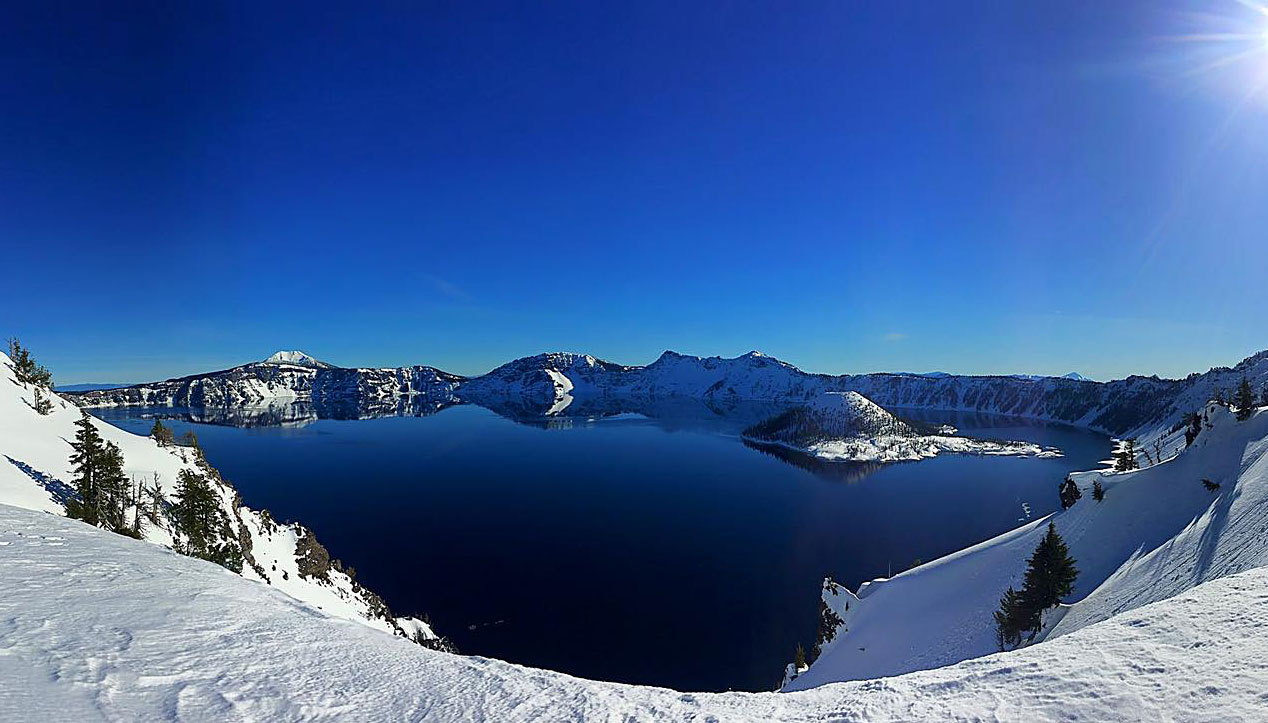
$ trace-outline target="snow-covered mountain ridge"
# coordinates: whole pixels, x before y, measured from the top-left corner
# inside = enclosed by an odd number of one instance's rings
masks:
[[[121,447],[127,475],[147,486],[158,486],[164,509],[169,504],[182,470],[208,477],[225,523],[217,540],[242,554],[241,576],[268,584],[303,602],[333,614],[389,633],[439,640],[422,620],[394,617],[381,599],[342,570],[311,531],[298,524],[277,522],[268,512],[244,506],[236,489],[208,465],[197,448],[160,444],[154,439],[132,434],[95,419],[90,419],[102,438]],[[0,503],[60,515],[66,514],[66,503],[74,494],[70,442],[75,436],[75,425],[83,411],[55,395],[49,415],[38,414],[34,404],[34,387],[16,381],[7,355],[0,354],[0,493]],[[161,509],[156,520],[143,519],[142,536],[147,542],[170,548],[181,538]],[[134,505],[125,517],[130,520],[140,512]]]
[[[395,404],[396,400],[421,398],[449,402],[461,377],[426,366],[391,368],[341,368],[319,361],[300,351],[274,353],[264,361],[247,363],[230,369],[113,389],[71,393],[67,395],[82,407],[138,406],[216,407],[262,406],[274,402],[309,402],[321,404]]]
[[[915,408],[1000,414],[1073,424],[1123,437],[1154,438],[1174,426],[1185,414],[1201,407],[1221,389],[1231,392],[1245,374],[1257,391],[1268,382],[1268,350],[1255,355],[1234,366],[1217,368],[1179,380],[1135,376],[1107,382],[1061,377],[975,376],[872,373],[836,376],[809,373],[756,351],[732,359],[690,356],[668,351],[648,366],[614,364],[585,354],[549,353],[518,359],[477,377],[466,378],[426,366],[380,369],[315,368],[287,363],[256,362],[222,371],[112,390],[69,394],[84,407],[132,405],[206,407],[254,405],[278,400],[359,402],[425,398],[440,405],[463,402],[499,407],[511,401],[542,416],[566,414],[574,399],[654,399],[688,397],[723,403],[764,401],[792,407],[830,392],[856,391],[886,409]]]
[[[54,720],[359,721],[725,721],[729,722],[894,721],[1254,721],[1268,718],[1268,639],[1268,570],[1258,569],[1200,585],[1186,593],[1032,647],[926,671],[877,680],[831,684],[798,693],[684,693],[658,688],[591,681],[488,659],[432,651],[303,606],[278,591],[241,579],[217,566],[58,517],[0,504],[0,701],[0,719],[17,723]]]

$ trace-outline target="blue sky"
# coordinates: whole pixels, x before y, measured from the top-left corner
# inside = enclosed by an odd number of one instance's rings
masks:
[[[649,363],[664,349],[730,356],[756,348],[817,372],[884,370],[1177,375],[1233,362],[1268,345],[1268,92],[1247,98],[1268,75],[1268,53],[1221,63],[1241,47],[1177,41],[1177,36],[1241,28],[1261,42],[1268,18],[1237,2],[966,2],[529,3],[293,4],[228,3],[16,8],[1,10],[0,245],[6,269],[0,291],[4,335],[19,334],[63,383],[144,380],[228,366],[291,347],[348,366],[429,363],[459,373],[478,373],[514,357],[553,349],[584,351],[625,363]]]

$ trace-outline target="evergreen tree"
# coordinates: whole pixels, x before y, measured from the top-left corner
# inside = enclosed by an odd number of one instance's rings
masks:
[[[1202,417],[1196,412],[1191,412],[1186,419],[1187,427],[1185,431],[1186,447],[1192,445],[1201,431],[1202,427]]]
[[[192,429],[185,432],[181,439],[181,445],[192,448],[197,450],[200,449],[198,440],[196,435]]]
[[[33,384],[37,387],[43,387],[51,390],[53,386],[51,373],[45,368],[35,362],[28,349],[22,346],[19,340],[15,337],[11,337],[7,343],[7,353],[11,360],[15,375],[18,381],[24,384]]]
[[[173,517],[178,529],[185,536],[184,553],[202,559],[212,559],[212,551],[218,526],[218,507],[215,493],[206,477],[183,468],[178,476],[177,493],[179,500],[173,507]]]
[[[1130,471],[1138,468],[1137,455],[1135,448],[1135,438],[1124,440],[1120,449],[1116,456],[1115,467],[1115,471]]]
[[[1261,406],[1268,406],[1268,381],[1263,386],[1261,390],[1260,401]]]
[[[220,508],[217,493],[210,480],[204,475],[183,469],[178,476],[177,493],[179,500],[172,508],[172,515],[178,529],[186,538],[182,551],[188,555],[213,562],[235,571],[241,571],[243,563],[242,551],[233,535],[227,518]]]
[[[1253,392],[1248,379],[1244,375],[1235,398],[1236,412],[1236,418],[1240,421],[1245,421],[1251,416],[1255,409],[1255,400]]]
[[[1092,490],[1094,501],[1101,502],[1104,498],[1104,489],[1100,479],[1094,481]]]
[[[1022,635],[1029,617],[1022,607],[1020,595],[1010,586],[1001,599],[999,609],[993,613],[996,626],[996,641],[1001,651],[1020,644]]]
[[[167,446],[175,442],[174,431],[162,423],[161,419],[156,417],[150,433],[150,436],[157,441],[160,446]]]
[[[1214,482],[1209,479],[1203,479],[1202,482],[1203,485],[1206,490],[1213,493],[1220,489],[1220,484]]]
[[[124,461],[121,449],[114,442],[106,442],[102,451],[97,480],[98,493],[97,497],[99,507],[98,514],[100,525],[115,532],[126,533],[129,529],[126,520],[126,510],[129,500],[129,481],[124,472]]]
[[[133,518],[128,535],[140,539],[143,537],[143,532],[142,511],[145,505],[143,500],[144,484],[142,479],[134,475],[130,489],[131,504],[133,505]]]
[[[99,485],[104,447],[101,437],[88,414],[84,412],[75,424],[77,428],[75,439],[71,444],[73,450],[70,461],[74,468],[74,485],[79,499],[71,500],[67,506],[67,515],[79,519],[95,526],[100,523],[100,489]]]
[[[1228,405],[1228,401],[1223,387],[1221,387],[1216,390],[1215,401],[1220,404],[1226,406]]]
[[[1071,477],[1067,477],[1060,486],[1059,491],[1059,495],[1061,503],[1063,509],[1068,509],[1074,505],[1081,496],[1081,492],[1078,486]]]
[[[807,667],[806,654],[803,646],[799,643],[796,648],[794,659],[795,670],[800,671]]]
[[[48,415],[52,410],[52,404],[51,397],[43,392],[41,387],[37,386],[34,389],[34,407],[37,412],[42,415]]]
[[[160,476],[156,471],[153,475],[151,484],[144,488],[144,496],[147,503],[147,516],[151,523],[158,525],[160,522],[159,514],[163,504],[162,489],[160,482]]]
[[[1058,605],[1062,599],[1070,594],[1078,574],[1074,559],[1070,557],[1068,548],[1056,530],[1054,523],[1050,523],[1046,534],[1029,559],[1022,590],[1019,597],[1028,619],[1024,629],[1030,632],[1032,638],[1041,629],[1041,614],[1043,610]]]

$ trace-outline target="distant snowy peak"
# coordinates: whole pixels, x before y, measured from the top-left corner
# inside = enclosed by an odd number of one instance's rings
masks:
[[[1072,371],[1062,376],[1061,378],[1074,380],[1077,381],[1094,381],[1076,372]]]
[[[312,357],[301,351],[284,351],[276,352],[262,362],[263,364],[282,365],[291,365],[319,369],[330,368],[334,368],[332,365]]]

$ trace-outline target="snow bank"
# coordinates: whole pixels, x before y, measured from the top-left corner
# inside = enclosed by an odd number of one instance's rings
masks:
[[[797,694],[685,694],[666,689],[594,682],[491,660],[433,651],[327,615],[272,588],[251,583],[216,566],[51,515],[0,505],[0,678],[0,721],[181,720],[638,721],[1117,720],[1261,720],[1268,716],[1268,668],[1261,664],[1268,652],[1268,570],[1260,569],[1202,585],[1184,594],[1033,647],[896,678],[830,685]]]

